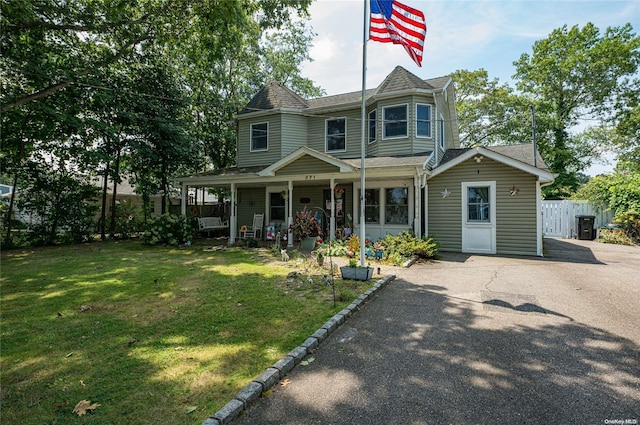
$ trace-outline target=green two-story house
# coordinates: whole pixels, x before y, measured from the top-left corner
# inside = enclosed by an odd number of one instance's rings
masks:
[[[429,235],[436,237],[445,251],[542,255],[542,241],[540,207],[540,186],[553,181],[553,176],[530,145],[460,149],[453,82],[450,76],[424,80],[397,66],[378,87],[366,91],[365,155],[362,159],[362,100],[361,91],[307,100],[275,81],[262,88],[237,116],[237,166],[205,173],[177,178],[183,189],[182,213],[187,214],[186,195],[188,187],[212,187],[230,189],[231,196],[229,244],[239,237],[242,226],[251,225],[254,214],[264,214],[264,226],[286,234],[295,212],[305,208],[317,212],[325,231],[325,238],[343,237],[347,233],[360,234],[360,213],[362,169],[364,163],[364,220],[366,237],[374,241],[387,234],[410,230],[418,236]]]

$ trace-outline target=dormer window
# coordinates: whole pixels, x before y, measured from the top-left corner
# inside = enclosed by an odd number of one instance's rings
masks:
[[[268,123],[263,123],[251,124],[251,151],[264,151],[268,150]]]
[[[325,123],[325,148],[326,152],[346,151],[346,118],[340,118],[338,119],[328,119]]]
[[[383,108],[383,139],[407,137],[408,133],[407,129],[408,107],[405,103],[405,105],[392,106]]]
[[[423,104],[416,104],[416,137],[424,137],[428,138],[432,137],[431,112],[431,105]]]

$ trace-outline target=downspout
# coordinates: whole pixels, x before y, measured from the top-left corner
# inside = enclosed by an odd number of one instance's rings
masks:
[[[422,176],[421,172],[420,167],[416,167],[416,175],[414,178],[414,218],[413,222],[414,232],[415,236],[419,238],[422,237],[421,226],[421,190]]]
[[[437,121],[438,113],[438,106],[436,101],[435,108],[435,121],[436,125],[434,129],[434,130],[436,134],[434,138],[434,147],[435,159],[434,163],[436,167],[437,165],[439,160],[438,159],[439,157],[438,152],[440,144],[439,141],[439,134],[440,134]]]

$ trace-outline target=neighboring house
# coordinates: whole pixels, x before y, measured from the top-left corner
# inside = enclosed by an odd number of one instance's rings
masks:
[[[370,240],[407,230],[436,237],[441,244],[441,250],[486,253],[542,255],[542,239],[540,205],[540,186],[553,182],[553,176],[536,153],[536,163],[531,145],[460,149],[453,84],[450,76],[424,80],[397,66],[379,86],[366,92],[365,220],[365,233]],[[359,234],[359,205],[361,173],[361,91],[306,100],[277,82],[272,82],[259,91],[237,116],[237,166],[178,178],[183,190],[182,213],[187,213],[186,195],[189,187],[213,187],[231,189],[230,243],[234,242],[242,225],[251,225],[254,213],[265,214],[265,223],[285,228],[297,211],[306,207],[315,211],[325,210],[323,226],[332,238],[346,227]]]
[[[126,206],[127,210],[135,209],[142,212],[143,206],[143,199],[141,195],[136,192],[134,186],[131,185],[127,176],[123,176],[121,183],[117,184],[116,193],[116,204]],[[150,212],[152,217],[156,217],[162,215],[161,207],[162,201],[160,194],[154,194],[150,196]],[[107,187],[107,216],[112,212],[113,181],[109,181]],[[169,198],[171,205],[180,205],[179,192],[175,191]],[[104,179],[101,175],[93,179],[94,185],[102,191]],[[100,212],[97,212],[96,219],[100,219]],[[98,197],[100,205],[101,203],[101,195]],[[193,204],[193,199],[191,196],[190,200]]]

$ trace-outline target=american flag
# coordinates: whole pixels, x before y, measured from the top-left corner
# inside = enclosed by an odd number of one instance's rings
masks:
[[[420,11],[400,3],[394,0],[370,0],[371,12],[369,39],[378,42],[399,44],[403,45],[405,49],[417,65],[421,66],[423,53],[424,41],[427,29],[424,14]]]

